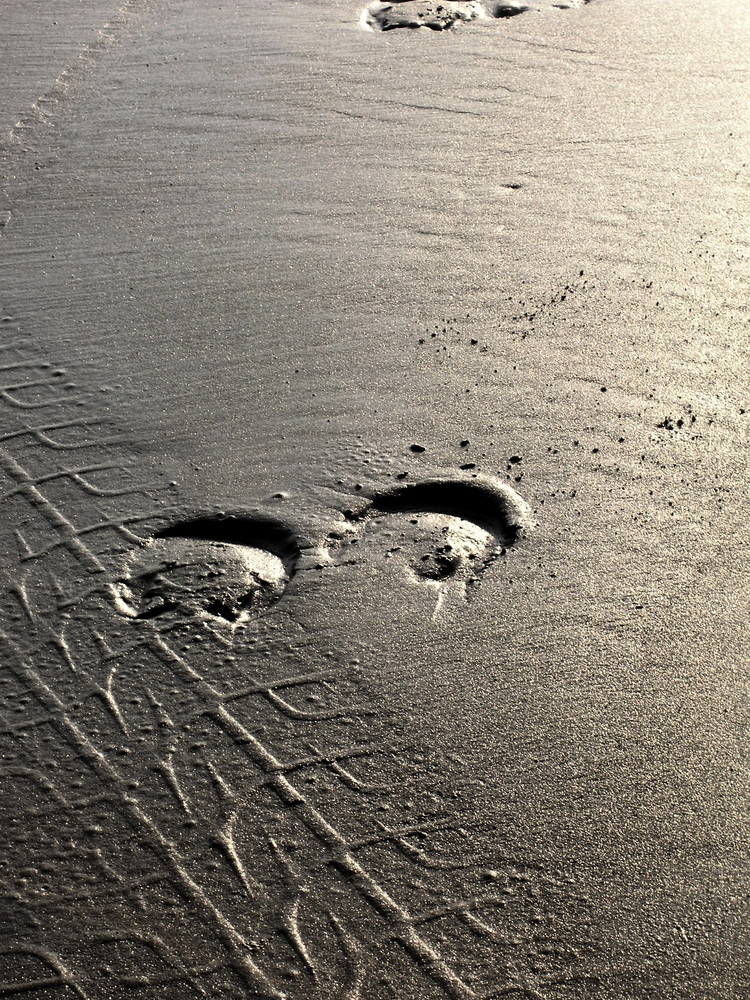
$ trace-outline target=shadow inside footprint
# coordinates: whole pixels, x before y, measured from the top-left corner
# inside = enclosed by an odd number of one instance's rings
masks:
[[[495,538],[502,547],[509,547],[530,524],[528,509],[519,496],[510,487],[481,480],[432,479],[399,487],[379,494],[373,498],[371,506],[364,512],[364,516],[377,512],[400,513],[426,513],[450,515],[473,523]]]
[[[518,0],[498,0],[485,8],[490,17],[498,19],[513,17],[523,13],[527,12],[532,8]]]
[[[261,613],[281,598],[296,569],[299,547],[293,534],[285,525],[272,519],[231,516],[201,517],[171,526],[129,556],[123,575],[114,585],[116,604],[121,613],[141,621],[168,616],[204,616],[235,625]]]

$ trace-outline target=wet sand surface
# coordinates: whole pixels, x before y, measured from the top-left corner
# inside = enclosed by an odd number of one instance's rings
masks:
[[[747,730],[748,150],[748,15],[739,3],[606,1],[456,22],[450,30],[364,30],[360,6],[340,3],[189,3],[60,6],[57,34],[39,34],[29,12],[11,4],[2,179],[2,523],[5,853],[2,991],[35,997],[347,997],[735,1000],[748,994]]]

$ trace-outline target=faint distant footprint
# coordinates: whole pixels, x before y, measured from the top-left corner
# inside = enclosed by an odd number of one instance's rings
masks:
[[[129,556],[124,572],[114,585],[117,606],[121,612],[134,619],[152,619],[163,616],[206,617],[234,624],[241,623],[263,611],[279,599],[296,570],[299,548],[293,533],[278,521],[261,517],[214,515],[190,520],[171,526]]]
[[[459,23],[482,19],[500,19],[509,18],[528,12],[541,11],[547,9],[570,9],[585,6],[591,0],[531,0],[527,3],[521,0],[445,0],[375,0],[364,9],[361,19],[363,24],[372,30],[387,31],[402,28],[414,29],[425,28],[435,31],[449,30]]]
[[[365,8],[362,21],[369,27],[377,30],[386,31],[401,28],[409,28],[413,29],[422,27],[437,31],[449,29],[458,21],[469,21],[481,16],[482,8],[478,2],[434,2],[434,0],[395,0],[395,2],[381,2],[377,0]]]
[[[440,588],[445,584],[458,585],[466,596],[480,581],[488,566],[507,551],[532,525],[530,508],[509,486],[484,479],[435,478],[374,494],[362,510],[348,513],[343,529],[329,536],[329,556],[334,564],[378,562],[380,558],[399,560],[412,580]]]

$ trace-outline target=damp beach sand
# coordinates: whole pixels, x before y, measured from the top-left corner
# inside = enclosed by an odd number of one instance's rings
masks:
[[[747,239],[750,28],[745,4],[721,0],[346,3],[86,1],[5,2],[0,11],[2,118],[0,209],[0,534],[3,889],[0,993],[38,998],[404,1000],[736,1000],[748,994],[748,476],[750,276]]]

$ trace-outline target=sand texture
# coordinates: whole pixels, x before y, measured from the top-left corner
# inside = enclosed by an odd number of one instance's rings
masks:
[[[3,5],[0,219],[0,720],[2,724],[0,995],[38,1000],[501,1000],[740,1000],[750,995],[748,707],[749,148],[750,11],[733,0],[593,0],[589,3],[271,0],[52,3]]]

